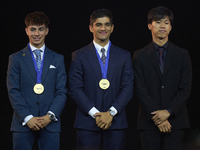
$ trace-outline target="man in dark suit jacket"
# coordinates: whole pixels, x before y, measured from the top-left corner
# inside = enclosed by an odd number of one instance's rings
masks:
[[[183,144],[186,129],[189,128],[189,123],[188,114],[186,106],[186,101],[190,95],[192,75],[191,61],[187,51],[175,45],[168,41],[168,36],[172,28],[173,16],[171,11],[164,7],[158,7],[150,10],[148,17],[148,27],[151,31],[153,40],[149,45],[140,50],[135,52],[133,62],[135,78],[135,94],[139,104],[138,128],[141,137],[143,150],[183,150]]]
[[[20,150],[31,150],[33,145],[34,139],[36,136],[38,139],[38,143],[39,149],[44,150],[59,150],[59,141],[61,128],[60,127],[60,116],[65,104],[66,100],[66,92],[67,94],[66,83],[67,77],[65,69],[64,60],[63,56],[54,52],[46,47],[44,43],[45,37],[49,32],[48,25],[49,21],[47,16],[41,12],[33,12],[35,13],[28,14],[25,19],[26,28],[26,32],[29,38],[29,42],[28,46],[21,50],[9,56],[9,62],[7,74],[7,85],[9,97],[12,106],[14,111],[11,128],[13,135],[13,149]],[[36,53],[39,51],[39,54]]]
[[[78,106],[75,124],[75,128],[77,128],[77,144],[79,149],[96,150],[102,148],[105,150],[124,150],[125,134],[125,128],[127,128],[126,112],[125,107],[130,99],[132,98],[133,92],[133,73],[130,53],[120,48],[113,45],[109,40],[110,35],[113,31],[114,26],[111,12],[105,9],[101,9],[93,12],[90,18],[90,30],[93,34],[94,39],[93,42],[77,51],[73,52],[71,66],[69,72],[69,79],[70,95],[76,102]]]

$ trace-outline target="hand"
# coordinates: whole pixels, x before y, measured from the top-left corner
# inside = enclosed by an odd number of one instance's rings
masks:
[[[158,125],[157,125],[160,131],[160,132],[169,133],[171,132],[171,127],[172,127],[168,120],[167,120],[162,123]]]
[[[96,116],[95,118],[97,126],[100,122],[101,120],[101,117],[100,116]],[[105,125],[105,128],[102,129],[105,130],[109,128],[112,124],[111,122],[107,127]]]
[[[111,125],[112,119],[113,121],[113,116],[109,114],[111,113],[108,111],[107,112],[103,112],[97,113],[94,115],[96,122],[97,126],[103,129],[103,130],[107,130]]]
[[[35,131],[39,131],[37,130],[43,129],[43,127],[41,123],[42,123],[43,118],[41,117],[32,117],[27,123],[26,125],[32,130]]]
[[[41,126],[42,124],[43,128],[47,126],[51,121],[49,115],[48,114],[44,116],[42,116],[43,120],[41,122]]]
[[[152,117],[153,122],[154,120],[155,125],[159,125],[160,124],[168,119],[170,115],[169,111],[165,110],[158,110],[151,113],[151,114],[155,115]]]

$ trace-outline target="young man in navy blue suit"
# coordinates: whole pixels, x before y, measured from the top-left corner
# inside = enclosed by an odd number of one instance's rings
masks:
[[[78,106],[75,123],[75,128],[77,128],[77,141],[78,149],[83,150],[112,150],[110,149],[119,150],[123,150],[125,143],[125,130],[128,126],[126,118],[126,112],[125,107],[130,99],[132,98],[133,92],[133,73],[130,53],[112,44],[109,39],[114,28],[112,15],[111,12],[106,9],[101,9],[94,11],[90,17],[90,23],[89,28],[93,35],[93,42],[77,51],[73,52],[71,66],[69,72],[69,79],[70,95],[76,102]]]
[[[164,7],[156,7],[151,10],[148,15],[148,28],[151,30],[153,42],[142,49],[135,52],[134,54],[133,65],[135,77],[135,92],[136,98],[140,106],[139,111],[138,123],[137,127],[140,132],[143,150],[183,150],[183,144],[186,133],[186,129],[189,128],[189,121],[186,102],[190,94],[192,77],[192,70],[190,57],[187,51],[175,45],[168,41],[168,36],[172,28],[173,19],[173,15],[171,11]]]
[[[12,122],[11,129],[13,136],[13,149],[18,150],[31,150],[34,142],[34,138],[38,138],[38,145],[40,150],[59,150],[60,132],[61,132],[60,125],[60,116],[65,104],[66,100],[66,92],[67,94],[66,83],[67,77],[65,69],[64,60],[63,56],[54,52],[46,47],[44,42],[45,38],[49,31],[48,25],[49,21],[48,17],[42,12],[33,12],[35,13],[28,14],[25,19],[26,28],[25,31],[29,38],[29,42],[27,46],[23,49],[9,56],[9,62],[7,74],[7,85],[9,97],[12,106],[14,111]]]

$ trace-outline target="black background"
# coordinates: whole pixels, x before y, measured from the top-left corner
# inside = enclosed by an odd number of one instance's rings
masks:
[[[199,64],[199,58],[200,54],[199,50],[200,42],[200,4],[199,0],[106,0],[45,0],[20,0],[16,1],[12,0],[0,0],[0,48],[1,56],[0,54],[1,78],[0,83],[1,87],[0,98],[1,102],[0,107],[0,121],[1,136],[0,145],[1,149],[6,150],[12,149],[12,135],[10,131],[9,132],[13,111],[9,101],[6,86],[6,74],[9,55],[24,48],[29,41],[25,31],[24,19],[28,13],[31,13],[35,11],[42,11],[49,17],[50,21],[49,27],[50,31],[46,38],[45,44],[51,49],[59,53],[64,55],[65,59],[66,69],[68,71],[70,64],[72,52],[88,44],[92,41],[93,37],[88,28],[90,15],[94,10],[102,8],[107,8],[113,13],[114,19],[114,31],[111,36],[112,43],[131,52],[131,54],[138,49],[142,48],[151,41],[151,34],[147,27],[147,15],[151,8],[162,6],[168,7],[174,13],[174,23],[169,38],[171,42],[183,48],[188,50],[192,61],[193,69],[193,78],[192,91],[187,103],[190,118],[191,128],[188,135],[185,148],[188,150],[196,150],[200,143],[200,120],[200,105],[199,96],[200,90],[199,86],[200,82],[199,77],[200,73]],[[76,139],[76,131],[73,126],[76,110],[76,104],[72,99],[68,98],[65,109],[63,111],[61,118],[62,122],[61,145],[61,150],[71,150],[75,149]],[[141,148],[139,136],[136,130],[138,104],[133,98],[127,105],[127,116],[129,125],[126,136],[126,150],[140,150]],[[33,149],[37,149],[35,145]]]

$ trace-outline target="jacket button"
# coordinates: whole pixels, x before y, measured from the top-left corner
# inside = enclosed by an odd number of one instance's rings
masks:
[[[39,102],[35,103],[38,105],[39,105]]]
[[[162,89],[164,89],[164,86],[161,86]]]

